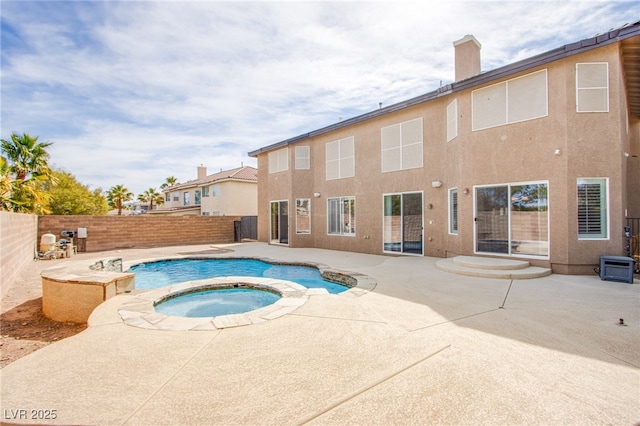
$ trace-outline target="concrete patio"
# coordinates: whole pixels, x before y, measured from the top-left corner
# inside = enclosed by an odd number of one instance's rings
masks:
[[[205,331],[148,330],[126,325],[116,311],[131,295],[116,296],[95,309],[88,330],[46,347],[0,370],[2,424],[152,425],[419,425],[532,425],[632,425],[640,421],[640,285],[601,281],[598,276],[550,276],[526,280],[492,279],[456,275],[436,269],[434,258],[381,256],[313,249],[293,249],[254,242],[223,246],[234,251],[223,256],[257,256],[293,261],[310,261],[368,275],[378,282],[373,291],[315,295],[293,312],[273,320],[247,326]],[[209,245],[148,250],[155,257],[208,250]],[[120,251],[124,261],[146,256],[143,250]],[[49,420],[40,418],[49,410]]]

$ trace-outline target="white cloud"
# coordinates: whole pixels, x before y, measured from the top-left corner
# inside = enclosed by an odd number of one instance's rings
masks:
[[[26,132],[54,142],[51,162],[72,172],[85,184],[106,188],[119,183],[138,193],[150,187],[157,187],[171,174],[184,181],[195,177],[195,167],[202,163],[212,171],[255,163],[246,152],[372,110],[425,93],[454,80],[452,42],[472,33],[482,43],[483,69],[489,70],[637,20],[640,7],[636,2],[541,1],[463,2],[210,2],[24,2],[3,2],[2,13],[2,138],[7,138],[11,131]]]

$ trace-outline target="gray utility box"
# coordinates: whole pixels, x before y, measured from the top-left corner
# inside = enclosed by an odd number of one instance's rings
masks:
[[[600,276],[601,280],[616,281],[633,284],[634,262],[632,258],[619,256],[610,256],[600,255]]]

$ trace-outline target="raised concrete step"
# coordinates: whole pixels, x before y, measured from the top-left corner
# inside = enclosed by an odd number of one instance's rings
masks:
[[[516,279],[526,279],[537,278],[547,276],[552,273],[551,269],[531,266],[528,261],[505,259],[468,256],[456,256],[458,257],[438,260],[436,263],[437,268],[444,271],[461,275],[489,278]]]

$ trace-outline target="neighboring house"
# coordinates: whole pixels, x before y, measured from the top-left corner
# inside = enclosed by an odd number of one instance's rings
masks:
[[[456,82],[415,98],[377,110],[248,153],[259,161],[258,240],[295,247],[311,247],[369,253],[445,257],[460,255],[486,255],[528,259],[532,265],[550,267],[557,273],[592,273],[600,255],[624,255],[624,228],[628,218],[640,216],[640,21],[491,71],[480,73],[480,43],[471,35],[454,43]]]
[[[152,214],[191,215],[218,216],[257,216],[257,168],[245,166],[208,175],[206,167],[200,166],[197,170],[197,179],[172,186],[163,190],[165,201],[161,208],[148,212]]]

